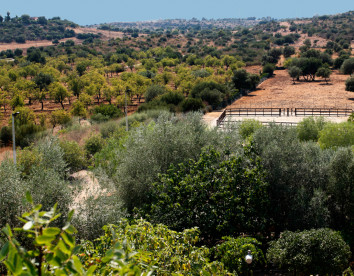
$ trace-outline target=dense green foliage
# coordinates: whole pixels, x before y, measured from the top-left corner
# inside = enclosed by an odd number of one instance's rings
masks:
[[[265,258],[261,249],[260,250],[261,243],[254,238],[246,237],[233,238],[231,237],[223,237],[223,242],[217,245],[213,248],[213,252],[216,259],[222,262],[229,271],[237,272],[237,275],[241,275],[248,274],[249,270],[253,270],[264,266],[266,262]],[[245,261],[245,257],[248,253],[248,250],[250,250],[253,258],[252,264],[247,264]]]
[[[304,21],[289,21],[289,28],[276,21],[249,19],[253,28],[237,27],[229,20],[215,20],[213,24],[198,25],[197,21],[187,26],[176,25],[170,29],[119,28],[124,37],[105,41],[92,34],[80,34],[82,45],[70,40],[60,43],[58,33],[66,37],[75,35],[74,24],[58,19],[32,18],[28,16],[0,18],[0,31],[4,40],[11,36],[21,42],[28,39],[27,33],[36,32],[36,39],[54,39],[52,46],[27,49],[26,55],[19,49],[0,52],[0,100],[2,127],[0,133],[1,145],[9,145],[11,141],[11,111],[20,112],[15,120],[18,157],[16,166],[6,159],[0,163],[0,228],[9,223],[0,239],[1,255],[9,272],[26,267],[35,274],[40,266],[48,273],[54,273],[53,265],[60,271],[70,270],[74,274],[93,274],[166,275],[228,275],[227,270],[242,275],[254,269],[269,270],[277,264],[300,273],[340,273],[347,267],[349,252],[338,234],[326,227],[339,231],[345,242],[354,248],[353,123],[327,123],[321,118],[306,118],[295,128],[272,125],[265,127],[258,121],[248,120],[220,131],[204,124],[198,111],[206,112],[224,107],[236,98],[256,89],[260,81],[272,75],[275,69],[287,68],[293,81],[315,81],[315,77],[322,77],[326,84],[334,68],[351,74],[352,60],[350,49],[352,12],[333,16],[320,16]],[[47,226],[48,218],[55,212],[42,212],[34,203],[41,203],[46,211],[56,203],[57,211],[65,214]],[[71,223],[79,231],[74,235],[62,227],[69,209],[76,209]],[[22,226],[16,219],[25,211],[26,226],[21,233],[11,236],[8,228]],[[310,39],[315,34],[329,39],[324,51],[318,50],[317,39]],[[126,102],[129,112],[139,110],[128,117],[128,132],[121,118]],[[297,53],[291,44],[304,35],[308,36]],[[253,252],[254,263],[247,267],[244,258],[248,248]],[[266,264],[263,255],[271,240],[270,263]],[[34,199],[26,203],[20,197],[28,189]],[[244,70],[246,65],[263,65],[262,70]],[[341,258],[327,263],[321,258],[331,259],[339,249]],[[346,90],[352,91],[352,77],[346,81]],[[28,235],[33,229],[37,236],[35,243]],[[0,273],[5,273],[5,266],[0,265]],[[227,22],[228,26],[221,26],[219,22]],[[51,123],[53,129],[44,131]],[[13,238],[16,242],[5,244]],[[58,137],[49,136],[50,131]],[[21,26],[23,33],[17,31]]]
[[[245,232],[252,233],[265,230],[267,225],[266,212],[269,203],[267,197],[267,185],[264,181],[263,173],[256,160],[238,157],[222,158],[219,153],[211,150],[202,153],[197,161],[192,160],[186,163],[169,169],[166,174],[160,176],[158,181],[153,187],[151,200],[153,204],[145,207],[148,218],[154,222],[162,223],[176,229],[181,230],[186,227],[197,226],[201,231],[202,237],[207,241],[218,239],[223,235],[238,235]]]
[[[272,242],[267,253],[268,260],[280,266],[296,273],[315,274],[339,273],[345,269],[349,258],[351,254],[349,248],[340,235],[340,234],[329,229],[323,228],[315,230],[309,230],[301,232],[293,232],[287,231],[282,233],[281,237],[276,241]]]

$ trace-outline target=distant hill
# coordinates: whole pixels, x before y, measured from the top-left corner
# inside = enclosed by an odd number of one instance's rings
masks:
[[[340,44],[344,44],[347,49],[350,45],[350,41],[354,39],[354,11],[349,11],[349,12],[333,15],[329,15],[315,16],[311,18],[297,19],[291,19],[287,20],[290,24],[290,31],[300,31],[303,33],[307,33],[310,37],[314,35],[330,40],[334,41]]]
[[[19,43],[26,43],[26,41],[35,41],[46,40],[53,41],[65,38],[71,38],[76,37],[79,39],[86,39],[92,36],[93,38],[100,37],[96,34],[86,34],[80,33],[76,34],[74,28],[78,27],[78,25],[70,21],[60,19],[60,17],[54,17],[51,19],[47,19],[43,16],[39,17],[31,17],[28,15],[17,16],[11,18],[10,13],[5,16],[0,16],[0,43],[10,43],[14,42]]]
[[[123,31],[129,29],[135,29],[141,31],[153,30],[162,29],[179,29],[181,30],[193,27],[193,28],[198,29],[205,29],[220,28],[233,29],[240,26],[247,27],[253,26],[257,24],[262,21],[269,21],[274,20],[270,17],[259,19],[254,18],[256,17],[250,17],[245,19],[234,18],[218,19],[206,19],[204,18],[200,20],[193,18],[189,20],[183,19],[177,19],[155,20],[150,21],[130,22],[114,22],[112,23],[95,25],[96,28],[107,30],[109,29]]]

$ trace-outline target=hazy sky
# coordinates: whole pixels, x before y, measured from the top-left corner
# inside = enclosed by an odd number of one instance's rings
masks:
[[[193,17],[200,19],[204,17],[208,19],[213,18],[243,18],[253,16],[258,18],[269,16],[276,18],[311,17],[314,15],[333,14],[354,10],[354,0],[348,0],[248,0],[164,0],[88,0],[84,1],[72,0],[62,0],[58,1],[48,0],[3,0],[3,4],[0,7],[0,14],[4,16],[8,10],[12,16],[26,14],[33,16],[43,16],[50,18],[56,16],[73,21],[81,25],[86,25],[99,23],[125,21],[138,21],[160,19],[165,19],[182,18],[189,19]]]

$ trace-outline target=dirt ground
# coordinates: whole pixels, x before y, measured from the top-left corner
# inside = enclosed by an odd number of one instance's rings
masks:
[[[253,108],[257,107],[262,108],[270,107],[281,108],[336,108],[349,108],[354,109],[354,93],[345,91],[345,81],[348,77],[348,75],[341,75],[338,71],[334,71],[331,76],[328,85],[323,79],[318,79],[314,82],[305,82],[301,80],[294,85],[286,70],[276,70],[274,77],[268,79],[258,86],[257,90],[237,100],[226,108],[231,108],[248,107]]]
[[[0,163],[6,158],[8,158],[6,157],[12,158],[12,148],[10,147],[0,147]]]

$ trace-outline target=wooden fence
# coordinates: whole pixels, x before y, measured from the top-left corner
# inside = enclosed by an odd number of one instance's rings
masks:
[[[345,117],[351,115],[351,113],[354,111],[351,109],[334,109],[314,108],[295,108],[294,111],[294,115],[297,116],[330,116]]]
[[[228,109],[225,109],[219,117],[216,122],[218,127],[224,125],[227,118],[238,117],[246,117],[250,116],[257,117],[255,116],[272,117],[279,117],[286,116],[284,117],[297,116],[301,117],[312,116],[318,116],[333,117],[331,116],[339,117],[343,117],[350,116],[354,111],[354,110],[350,109],[339,109],[317,108],[232,108]],[[284,122],[284,124],[290,125],[291,123]]]
[[[277,125],[292,126],[296,126],[299,124],[296,122],[278,122],[272,121],[270,122],[260,121],[261,124],[266,126],[273,125]],[[224,122],[226,121],[222,121],[218,123],[217,122],[217,127],[222,128],[229,126],[234,126],[237,128],[239,124],[243,122],[244,121],[230,121]]]
[[[280,108],[232,108],[230,109],[225,109],[227,117],[228,116],[277,116],[277,117],[281,116],[282,109]]]

